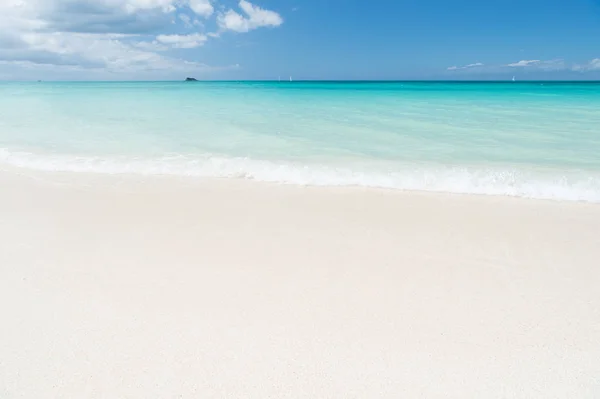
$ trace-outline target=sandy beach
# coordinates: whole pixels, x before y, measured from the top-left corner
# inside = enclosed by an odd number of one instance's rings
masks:
[[[273,185],[249,181],[95,176],[82,174],[54,174],[11,169],[0,172],[0,398],[373,398],[595,398],[600,396],[600,205],[593,204],[349,188],[323,188]]]

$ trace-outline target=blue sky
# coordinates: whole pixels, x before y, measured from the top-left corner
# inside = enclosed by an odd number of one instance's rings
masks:
[[[383,0],[379,1],[329,0],[0,0],[0,79],[58,79],[62,80],[181,79],[187,75],[203,79],[276,79],[280,76],[301,79],[506,79],[515,76],[519,79],[600,79],[600,0],[502,0],[492,1],[470,0]]]

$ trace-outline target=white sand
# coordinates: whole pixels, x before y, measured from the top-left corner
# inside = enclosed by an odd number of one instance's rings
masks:
[[[600,398],[600,205],[499,198],[391,192],[378,190],[287,187],[240,181],[196,181],[155,178],[136,183],[133,178],[56,175],[8,171],[0,172],[0,398],[336,398]]]

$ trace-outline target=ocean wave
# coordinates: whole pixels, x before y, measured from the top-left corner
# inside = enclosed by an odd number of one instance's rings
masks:
[[[200,177],[239,178],[275,183],[320,186],[356,186],[391,189],[487,195],[494,195],[570,201],[600,202],[600,175],[580,172],[558,173],[539,173],[514,168],[502,169],[448,166],[428,166],[408,165],[398,166],[393,170],[355,170],[350,167],[340,167],[267,161],[247,158],[230,158],[215,156],[199,156],[193,158],[178,156],[151,159],[139,158],[112,158],[38,154],[0,149],[0,162],[10,166],[45,171],[108,174],[161,175]]]

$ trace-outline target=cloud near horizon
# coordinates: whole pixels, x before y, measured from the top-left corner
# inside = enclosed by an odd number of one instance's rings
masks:
[[[470,64],[463,66],[452,66],[447,68],[447,70],[451,71],[456,70],[461,70],[473,68],[482,67],[485,65],[482,63],[477,62],[477,63]]]
[[[506,64],[486,65],[479,63],[469,64],[461,67],[453,66],[447,68],[447,71],[462,72],[471,69],[476,68],[478,72],[485,73],[494,73],[509,72],[518,70],[547,72],[558,71],[584,72],[600,70],[600,58],[597,58],[583,64],[569,64],[562,59],[542,60],[522,60]]]
[[[283,23],[283,19],[276,11],[266,10],[245,0],[240,0],[238,4],[243,16],[232,9],[216,12],[217,0],[0,0],[0,66],[7,67],[63,71],[88,71],[98,73],[120,74],[149,73],[160,70],[199,72],[220,69],[195,61],[182,59],[179,51],[176,56],[170,53],[171,49],[194,49],[202,46],[209,40],[227,31],[242,33],[263,27],[277,27]],[[202,21],[212,23],[219,31],[207,32]]]
[[[506,65],[506,66],[511,67],[528,67],[537,65],[542,61],[538,60],[522,60],[517,62]]]
[[[578,64],[573,66],[573,70],[581,72],[592,71],[600,70],[600,58],[597,58],[592,60],[585,64],[581,65]]]

